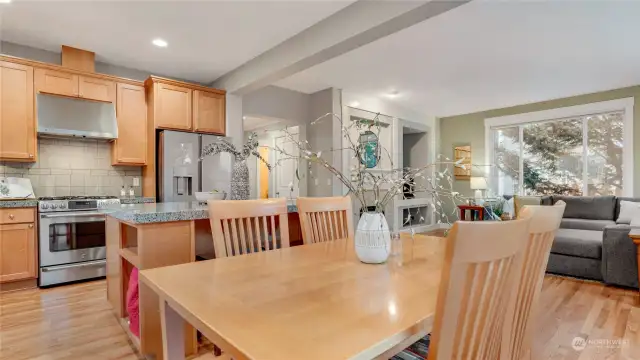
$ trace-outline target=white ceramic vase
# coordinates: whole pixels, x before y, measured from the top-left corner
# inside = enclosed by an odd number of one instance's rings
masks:
[[[376,264],[383,263],[388,259],[391,249],[391,239],[388,224],[385,217],[382,213],[371,212],[361,214],[355,234],[355,249],[359,260],[365,263]]]

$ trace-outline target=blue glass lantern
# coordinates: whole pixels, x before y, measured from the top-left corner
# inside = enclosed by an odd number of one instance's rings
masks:
[[[359,137],[360,155],[360,162],[368,169],[376,167],[378,164],[380,151],[379,144],[379,140],[377,135],[371,131],[368,130],[361,133]]]

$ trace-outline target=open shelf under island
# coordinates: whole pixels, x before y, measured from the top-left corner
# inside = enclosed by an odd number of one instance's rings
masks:
[[[126,297],[131,271],[135,267],[142,270],[197,261],[195,257],[214,258],[213,241],[207,206],[194,202],[174,202],[172,203],[155,203],[122,205],[107,211],[106,227],[107,267],[107,296],[121,325],[141,354],[154,356],[158,360],[163,360],[162,339],[160,323],[159,301],[155,293],[140,282],[139,286],[139,304],[140,338],[133,335],[129,329],[128,314],[126,307]],[[302,245],[302,238],[298,215],[295,206],[290,206],[288,220],[291,246]],[[196,355],[198,351],[197,335],[195,329],[187,325],[185,329],[185,349],[187,357]]]

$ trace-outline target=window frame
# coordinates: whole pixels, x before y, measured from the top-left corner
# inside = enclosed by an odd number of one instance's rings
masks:
[[[494,164],[495,137],[493,135],[493,130],[501,128],[519,126],[519,132],[522,133],[523,125],[534,123],[539,123],[611,112],[624,112],[623,119],[623,151],[622,164],[623,174],[622,181],[623,185],[622,190],[623,196],[633,197],[633,170],[634,162],[633,141],[634,97],[612,100],[531,112],[488,118],[484,118],[485,134],[485,158],[486,164]],[[523,186],[522,165],[523,161],[522,154],[522,144],[520,150],[520,161],[518,195],[523,195]],[[587,166],[583,166],[583,193],[587,194]],[[486,174],[489,180],[489,186],[492,190],[497,188],[496,177],[491,174]],[[587,130],[587,122],[583,120],[583,136]],[[583,158],[587,158],[585,154],[587,147],[583,147]]]

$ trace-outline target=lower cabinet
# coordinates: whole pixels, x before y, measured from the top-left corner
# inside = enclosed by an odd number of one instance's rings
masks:
[[[36,232],[34,223],[20,223],[18,224],[0,224],[0,283],[36,278],[37,277]]]

